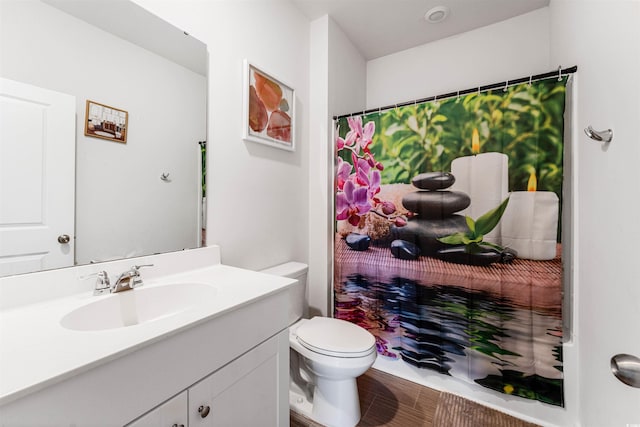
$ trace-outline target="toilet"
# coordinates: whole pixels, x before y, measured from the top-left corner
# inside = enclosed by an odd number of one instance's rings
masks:
[[[297,279],[297,284],[290,288],[289,327],[290,361],[290,406],[292,410],[328,427],[354,427],[359,421],[361,416],[356,378],[366,372],[373,364],[377,355],[374,336],[363,328],[347,321],[325,317],[314,317],[307,320],[307,264],[295,262],[287,262],[261,271],[264,273]]]

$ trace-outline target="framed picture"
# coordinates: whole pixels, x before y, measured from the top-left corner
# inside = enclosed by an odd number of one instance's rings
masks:
[[[84,135],[109,140],[121,143],[126,143],[127,137],[128,115],[127,111],[119,109],[92,101],[86,100],[85,130]]]
[[[295,151],[295,92],[292,87],[245,60],[244,67],[243,137],[243,139],[291,151]]]

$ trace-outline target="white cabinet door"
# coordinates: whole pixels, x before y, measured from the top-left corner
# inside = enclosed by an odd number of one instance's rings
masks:
[[[188,427],[187,416],[188,394],[187,390],[172,398],[131,423],[126,426],[128,427]]]
[[[279,421],[279,407],[282,383],[279,379],[279,375],[287,375],[287,372],[281,372],[283,365],[278,355],[279,337],[273,337],[193,386],[189,390],[189,427],[205,426],[210,427],[260,427],[277,426]],[[282,352],[284,357],[288,359],[288,352]]]
[[[2,78],[0,79],[0,276],[30,272],[73,265],[74,259],[75,130],[75,97]]]

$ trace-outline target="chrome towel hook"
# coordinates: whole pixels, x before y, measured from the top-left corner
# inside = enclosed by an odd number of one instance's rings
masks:
[[[160,177],[161,180],[167,182],[171,181],[170,180],[169,177],[170,173],[162,173]]]
[[[602,130],[604,131],[596,131],[590,125],[584,129],[585,134],[595,141],[609,143],[613,137],[613,133],[612,129]]]
[[[612,372],[617,379],[632,387],[640,388],[640,358],[627,354],[617,354],[611,358],[610,364]]]

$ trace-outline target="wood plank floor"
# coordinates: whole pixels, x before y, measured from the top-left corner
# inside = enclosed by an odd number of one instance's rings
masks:
[[[356,380],[358,384],[362,418],[357,426],[362,427],[384,426],[391,427],[436,427],[444,424],[448,427],[457,427],[441,421],[434,423],[436,412],[441,396],[440,392],[383,372],[372,368]],[[459,426],[467,425],[476,427],[498,425],[506,427],[517,426],[534,426],[464,399],[472,407],[479,408],[482,420],[464,419],[458,422]],[[290,420],[291,427],[324,427],[320,424],[291,411]],[[498,414],[501,422],[497,425],[486,416],[487,412]],[[469,415],[474,416],[470,409]]]

